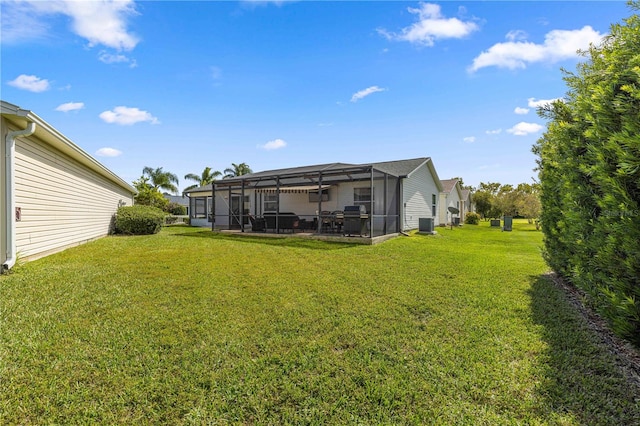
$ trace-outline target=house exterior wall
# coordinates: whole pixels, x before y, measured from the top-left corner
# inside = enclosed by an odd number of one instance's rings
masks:
[[[328,211],[343,210],[345,206],[354,205],[354,188],[371,188],[371,181],[360,181],[358,182],[346,182],[332,185],[328,188],[329,192],[329,200],[322,202],[322,211]],[[304,192],[298,193],[281,192],[279,202],[280,212],[292,212],[303,218],[310,220],[317,216],[318,208],[318,202],[310,202],[308,193]],[[223,189],[216,191],[215,212],[216,217],[215,226],[226,230],[229,226],[229,192]],[[248,199],[248,207],[251,214],[263,215],[265,211],[265,196],[275,194],[271,193],[257,192],[252,189],[246,189],[245,194]],[[384,179],[374,179],[374,211],[376,215],[398,214],[394,211],[384,212]],[[199,197],[205,197],[210,194],[201,193],[191,194],[190,205],[190,222],[192,226],[210,227],[211,223],[206,216],[198,217],[195,205],[195,199]],[[388,185],[387,203],[394,206],[398,203],[395,191],[396,180],[390,179]],[[241,195],[235,188],[232,192],[232,197]]]
[[[426,164],[424,164],[419,167],[407,178],[403,180],[403,231],[417,229],[419,225],[419,218],[423,218],[434,217],[434,225],[438,225],[440,220],[437,209],[432,209],[432,198],[435,194],[437,205],[439,190],[437,185]]]
[[[53,252],[107,235],[112,225],[112,219],[119,205],[133,205],[133,194],[105,177],[94,172],[73,159],[33,136],[16,139],[15,167],[16,207],[21,208],[21,220],[16,223],[16,242],[18,255],[24,258],[37,258]]]
[[[454,187],[449,194],[444,192],[440,193],[440,224],[449,225],[451,221],[452,216],[457,217],[461,217],[461,223],[463,219],[461,215],[463,211],[462,201],[460,198],[459,193],[456,187]],[[461,213],[457,215],[453,215],[448,212],[448,207],[454,207],[459,209]]]
[[[5,264],[7,249],[4,234],[7,228],[7,218],[5,213],[6,209],[5,202],[6,204],[6,196],[5,191],[6,187],[5,176],[5,164],[6,152],[5,154],[6,144],[5,142],[7,133],[11,130],[16,130],[14,129],[9,129],[8,123],[4,117],[0,116],[1,129],[0,152],[0,232],[0,265]]]

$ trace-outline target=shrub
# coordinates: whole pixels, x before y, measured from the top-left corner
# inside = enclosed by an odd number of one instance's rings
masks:
[[[170,202],[167,207],[165,211],[166,211],[172,215],[186,215],[187,210],[186,207],[174,202]]]
[[[611,33],[600,46],[590,46],[586,62],[578,65],[577,74],[565,73],[569,91],[565,98],[539,110],[540,115],[550,120],[547,130],[534,148],[539,157],[538,167],[541,186],[542,220],[545,245],[545,258],[551,267],[574,285],[584,290],[618,335],[628,338],[640,348],[640,259],[638,248],[640,237],[640,153],[638,142],[640,130],[640,75],[637,71],[640,61],[640,17],[636,14],[625,20],[625,24],[611,26]],[[639,9],[640,3],[634,2],[632,8]]]
[[[115,232],[120,234],[137,235],[141,235],[154,234],[160,231],[166,214],[161,210],[154,207],[138,205],[126,206],[119,208],[116,215]]]
[[[155,207],[166,211],[170,202],[158,191],[152,188],[144,188],[139,190],[137,194],[134,199],[136,205],[142,205]]]
[[[480,221],[480,216],[478,213],[472,212],[467,212],[465,216],[464,224],[468,224],[473,225],[478,225]]]

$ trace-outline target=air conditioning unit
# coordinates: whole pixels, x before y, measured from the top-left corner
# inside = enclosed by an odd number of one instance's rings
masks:
[[[420,233],[427,233],[431,234],[435,233],[434,230],[434,219],[432,218],[419,218],[419,229],[418,229]]]

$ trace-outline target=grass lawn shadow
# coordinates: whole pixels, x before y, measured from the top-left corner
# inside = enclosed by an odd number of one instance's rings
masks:
[[[260,244],[272,246],[302,248],[320,250],[333,250],[355,248],[360,245],[341,242],[323,241],[306,238],[301,238],[293,236],[287,237],[269,237],[253,236],[225,234],[208,230],[201,231],[181,233],[174,234],[175,236],[184,237],[190,237],[237,242],[242,243]]]
[[[540,397],[546,399],[552,412],[546,414],[555,420],[570,419],[580,424],[640,424],[640,388],[625,375],[621,366],[625,364],[590,327],[588,323],[570,301],[564,291],[556,285],[549,275],[532,276],[531,295],[531,315],[535,324],[542,326],[542,338],[547,344],[546,354],[541,359],[547,360],[540,370],[546,372],[540,379],[539,391]]]

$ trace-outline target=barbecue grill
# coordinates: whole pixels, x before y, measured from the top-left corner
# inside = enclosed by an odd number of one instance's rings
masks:
[[[344,235],[350,235],[357,234],[361,236],[367,233],[367,223],[369,219],[369,215],[366,212],[365,205],[355,205],[353,206],[345,206],[344,211]]]

